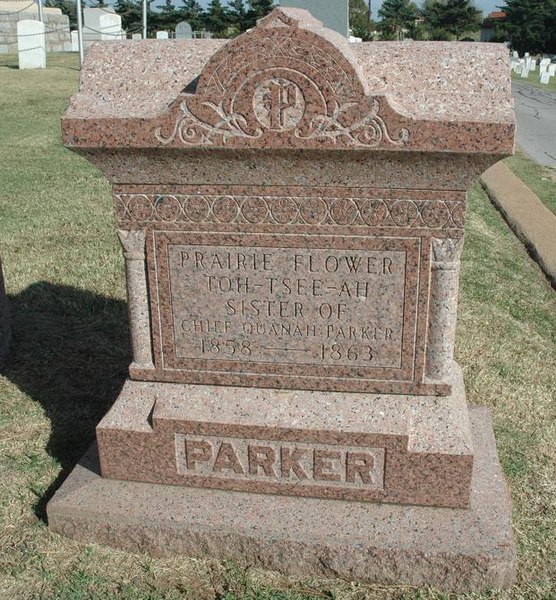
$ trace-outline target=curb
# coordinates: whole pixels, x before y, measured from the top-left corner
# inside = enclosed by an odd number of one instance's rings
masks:
[[[553,288],[556,289],[556,217],[524,183],[502,162],[498,162],[481,175],[480,181],[488,196],[507,222],[511,229],[526,247],[532,257],[538,264],[549,280]]]

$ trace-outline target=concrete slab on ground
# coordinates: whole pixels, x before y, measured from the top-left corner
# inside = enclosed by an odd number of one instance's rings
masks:
[[[480,179],[484,188],[494,204],[501,212],[513,231],[524,244],[550,281],[552,286],[556,288],[556,217],[526,185],[502,162],[499,162],[483,173]]]

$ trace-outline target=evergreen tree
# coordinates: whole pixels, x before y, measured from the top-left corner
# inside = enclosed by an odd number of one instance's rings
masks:
[[[213,33],[217,37],[224,37],[227,29],[230,23],[227,11],[220,0],[211,0],[204,17],[205,24],[208,30]]]
[[[230,23],[238,33],[246,31],[249,27],[249,23],[247,10],[243,0],[229,0],[229,8],[228,10]]]
[[[438,35],[442,32],[446,32],[454,36],[457,40],[466,32],[471,32],[479,29],[482,21],[482,15],[481,11],[477,10],[471,0],[436,0],[432,2],[426,3],[423,9],[423,14],[430,30],[432,39],[438,39]],[[434,32],[438,33],[434,38]]]
[[[165,0],[165,4],[161,7],[156,19],[160,29],[174,31],[177,23],[180,19],[180,16],[178,11],[171,0]]]
[[[255,26],[257,20],[267,15],[274,7],[274,0],[248,0],[249,8],[247,15],[248,28],[251,28]]]
[[[70,25],[70,29],[72,30],[77,28],[77,13],[76,4],[75,0],[46,0],[43,4],[47,7],[60,8],[63,14],[69,16]]]
[[[372,32],[375,26],[370,19],[368,4],[363,0],[349,0],[349,26],[353,36],[361,38],[364,41],[372,40]]]
[[[190,25],[193,31],[198,31],[204,28],[204,12],[198,0],[183,0],[184,6],[180,11],[180,18],[188,22]]]
[[[556,0],[506,0],[506,4],[499,8],[507,14],[505,20],[498,25],[497,37],[503,34],[511,43],[512,48],[522,54],[526,52],[535,53],[556,53]]]
[[[130,33],[142,33],[142,4],[141,0],[117,0],[113,6],[116,13],[120,15],[122,20],[122,28]],[[147,23],[150,31],[154,31],[152,20],[154,14],[150,7],[153,0],[149,0],[147,6]]]
[[[381,30],[383,39],[391,39],[402,40],[404,36],[404,31],[410,30],[419,16],[419,11],[415,3],[410,0],[385,0],[378,12],[380,18],[379,29]]]

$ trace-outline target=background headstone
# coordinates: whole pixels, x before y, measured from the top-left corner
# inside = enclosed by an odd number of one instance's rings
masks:
[[[175,32],[175,39],[192,39],[192,30],[190,25],[187,21],[182,21],[176,25]]]
[[[548,72],[543,72],[540,78],[540,83],[544,84],[548,84],[551,76],[550,75]]]
[[[168,39],[169,37],[168,31],[157,31],[156,34],[156,39]]]
[[[77,30],[73,30],[72,32],[71,30],[71,51],[74,52],[79,52],[79,47],[78,32]]]
[[[32,20],[20,20],[17,25],[18,44],[19,66],[20,69],[34,69],[46,67],[46,60],[45,27],[43,22]]]
[[[99,20],[99,25],[101,33],[101,41],[116,41],[122,39],[121,16],[116,14],[107,14],[100,15]]]
[[[349,11],[348,0],[279,0],[280,6],[286,7],[301,8],[307,10],[317,19],[321,21],[325,27],[336,31],[348,39],[349,35]]]
[[[138,33],[134,33],[133,35],[132,33],[132,40],[141,40],[142,38],[142,34]]]

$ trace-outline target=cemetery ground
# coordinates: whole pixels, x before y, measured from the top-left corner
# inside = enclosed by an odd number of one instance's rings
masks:
[[[61,146],[59,120],[79,80],[76,55],[49,55],[47,70],[18,71],[15,56],[0,58],[0,165],[0,246],[12,311],[13,341],[0,383],[0,598],[73,600],[115,598],[154,600],[163,598],[277,600],[325,598],[343,600],[420,598],[437,599],[450,597],[430,590],[353,584],[336,580],[297,580],[235,563],[182,558],[160,559],[130,555],[103,547],[79,544],[48,532],[45,514],[46,503],[94,439],[94,427],[114,401],[124,381],[130,359],[122,255],[116,238],[108,184],[91,164]],[[556,441],[556,301],[542,273],[490,203],[478,184],[471,193],[464,252],[456,356],[463,368],[470,404],[488,405],[492,411],[498,448],[513,500],[513,522],[518,551],[517,581],[511,590],[466,596],[470,598],[547,599],[556,597],[556,459],[554,448]],[[518,157],[516,169],[530,170]],[[543,182],[548,194],[556,182]]]
[[[537,70],[529,73],[528,78],[523,78],[519,75],[512,72],[512,79],[521,83],[533,86],[546,91],[556,92],[556,77],[551,77],[548,84],[540,84],[540,73],[537,65]]]
[[[530,159],[524,152],[517,148],[515,155],[504,160],[513,173],[525,183],[554,214],[556,214],[556,170],[539,164]]]

